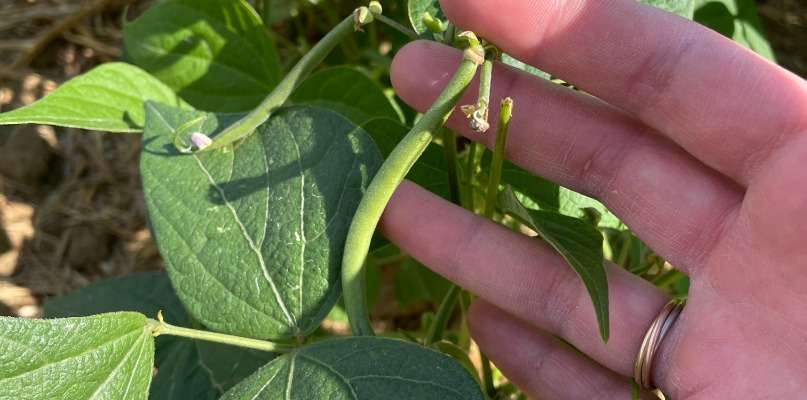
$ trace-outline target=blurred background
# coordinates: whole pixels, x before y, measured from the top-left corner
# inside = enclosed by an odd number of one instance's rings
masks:
[[[23,126],[0,126],[0,315],[41,317],[43,300],[83,287],[99,279],[162,268],[161,260],[148,232],[138,169],[140,135],[86,133],[73,129],[29,125]],[[0,112],[33,103],[63,82],[104,62],[123,58],[121,25],[146,10],[153,0],[0,0]],[[390,260],[370,278],[376,280],[374,319],[389,329],[417,330],[423,311],[433,310],[445,290],[444,284],[417,265]],[[353,1],[325,0],[271,0],[269,26],[285,66],[292,65],[326,31],[358,4]],[[758,0],[760,31],[767,39],[779,64],[807,78],[807,0]],[[362,64],[372,76],[388,88],[388,66],[396,49],[406,41],[402,36],[373,26],[367,33],[344,45],[326,62],[332,66],[344,63]],[[700,18],[718,21],[730,36],[734,31],[731,13],[706,5],[698,11]],[[405,2],[384,0],[385,12],[400,21],[405,21]],[[334,332],[347,329],[342,323],[331,321]]]

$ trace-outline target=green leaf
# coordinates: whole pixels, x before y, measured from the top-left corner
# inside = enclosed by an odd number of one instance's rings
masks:
[[[447,292],[451,284],[449,281],[427,268],[412,258],[408,258],[399,264],[399,268],[395,276],[395,297],[401,310],[408,310],[424,301],[432,305],[438,306]]]
[[[169,88],[143,70],[130,64],[115,62],[104,64],[66,82],[44,98],[30,105],[0,114],[0,125],[34,123],[112,132],[140,132],[144,124],[144,101],[152,101],[179,106],[181,102]]]
[[[175,294],[167,275],[163,272],[147,272],[99,281],[88,286],[59,297],[48,299],[44,305],[44,317],[49,318],[57,318],[87,316],[104,313],[124,311],[136,312],[155,318],[158,312],[162,311],[166,319],[177,325],[187,325],[189,320],[184,308]]]
[[[381,162],[377,149],[365,131],[329,110],[299,106],[280,110],[253,134],[236,145],[200,154],[180,154],[173,144],[175,130],[187,122],[201,117],[199,131],[211,136],[239,116],[193,113],[148,102],[144,146],[141,157],[141,172],[151,226],[177,294],[194,317],[213,330],[255,338],[281,340],[307,334],[316,328],[340,296],[339,273],[346,234],[362,194]]]
[[[150,400],[216,399],[237,383],[253,373],[276,356],[277,354],[207,342],[181,339],[168,349],[162,357],[165,361],[159,365],[158,373],[151,386]]]
[[[362,125],[375,118],[387,118],[401,122],[403,117],[397,104],[386,96],[380,86],[363,72],[355,68],[346,66],[340,66],[327,69],[317,72],[302,82],[292,95],[291,100],[296,103],[313,105],[331,109],[346,117],[358,125]]]
[[[447,168],[443,150],[436,144],[432,143],[423,154],[407,175],[408,179],[444,198],[448,198],[450,193]],[[385,118],[371,120],[362,127],[368,132],[376,143],[384,159],[389,155],[408,132],[408,128],[393,120]]]
[[[268,19],[267,24],[272,24],[297,16],[299,13],[299,2],[295,0],[264,0],[268,5]]]
[[[438,0],[408,0],[408,14],[411,25],[416,32],[421,35],[428,33],[428,29],[423,22],[423,15],[428,12],[431,16],[439,19],[445,22],[447,19],[442,11]]]
[[[551,75],[519,60],[509,55],[510,54],[502,53],[502,63],[510,66],[527,72],[536,76],[547,80],[551,79]]]
[[[177,92],[192,105],[203,110],[222,112],[245,111],[254,108],[275,86],[280,78],[280,68],[275,48],[259,17],[247,2],[241,0],[168,0],[151,8],[137,19],[124,27],[124,41],[127,55],[135,63],[151,73]]]
[[[521,168],[510,162],[505,160],[502,169],[501,182],[505,185],[509,184],[516,191],[528,197],[531,201],[535,203],[542,209],[555,210],[559,210],[559,193],[560,189],[558,185],[535,175]],[[492,152],[486,151],[483,158],[482,165],[490,165],[492,157]]]
[[[89,317],[45,320],[34,320],[0,317],[0,395],[0,399],[16,400],[37,399],[83,400],[88,399],[146,399],[151,380],[154,350],[154,341],[145,316],[135,313],[113,313]]]
[[[639,0],[642,2],[650,5],[681,16],[688,19],[692,19],[695,7],[695,0]]]
[[[599,226],[604,228],[623,229],[624,225],[615,214],[612,213],[607,207],[597,200],[561,186],[559,195],[560,201],[560,212],[565,215],[581,218],[585,216],[584,210],[588,208],[596,210],[600,215]]]
[[[511,189],[509,188],[500,195],[499,203],[503,212],[519,220],[537,233],[543,239],[559,252],[567,262],[578,274],[590,295],[594,306],[603,340],[607,341],[609,334],[609,309],[608,286],[606,273],[603,263],[603,236],[592,224],[582,219],[574,218],[550,211],[528,210],[519,203]]]
[[[765,36],[757,10],[755,1],[751,0],[698,0],[694,17],[696,21],[711,28],[770,60],[775,61],[773,50]]]
[[[436,400],[471,400],[484,398],[478,385],[465,369],[450,357],[419,345],[399,340],[376,337],[353,337],[318,342],[274,360],[224,395],[222,400],[297,399],[341,399],[364,400],[374,399],[395,400],[401,399]]]
[[[156,340],[158,372],[153,381],[150,391],[150,400],[215,399],[239,381],[248,376],[273,358],[275,354],[237,347],[160,335]],[[48,300],[43,308],[47,318],[84,316],[117,311],[134,311],[150,316],[156,316],[161,309],[167,320],[176,325],[187,326],[190,321],[165,272],[147,272],[114,279],[103,280],[63,296]]]

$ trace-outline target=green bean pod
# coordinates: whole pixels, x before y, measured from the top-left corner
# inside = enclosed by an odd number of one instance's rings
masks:
[[[380,168],[364,195],[351,224],[345,245],[342,268],[342,283],[346,309],[354,335],[374,335],[370,324],[366,301],[364,278],[364,266],[374,232],[386,206],[396,189],[431,142],[436,132],[445,122],[475,75],[479,65],[477,59],[466,55],[455,75],[427,113],[418,121],[412,129],[399,143]]]

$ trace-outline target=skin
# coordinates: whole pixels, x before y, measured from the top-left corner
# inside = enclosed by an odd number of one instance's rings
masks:
[[[505,52],[569,81],[594,96],[577,93],[504,66],[496,66],[492,105],[509,95],[516,101],[506,154],[509,159],[532,172],[598,198],[623,219],[642,239],[692,279],[688,306],[663,343],[653,369],[654,383],[674,400],[801,398],[807,393],[807,170],[807,82],[700,26],[630,0],[442,0],[444,11],[456,24],[498,44]],[[642,336],[667,299],[666,294],[623,270],[609,264],[611,338],[607,345],[600,340],[591,303],[579,279],[549,247],[454,206],[407,181],[396,192],[382,219],[382,231],[405,251],[481,298],[471,309],[471,330],[479,345],[508,377],[535,399],[630,399],[629,379]],[[400,96],[421,112],[430,105],[461,60],[458,52],[435,43],[415,42],[400,51],[392,67],[392,81]],[[448,124],[463,135],[492,147],[494,136],[474,133],[461,115],[455,115]],[[459,104],[473,104],[473,93]]]

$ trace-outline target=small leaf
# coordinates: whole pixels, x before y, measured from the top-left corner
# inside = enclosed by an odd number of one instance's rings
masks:
[[[478,385],[465,369],[450,357],[419,345],[399,340],[376,337],[354,337],[322,341],[275,359],[225,394],[221,400],[300,399],[335,399],[368,400],[373,399],[396,400],[412,399],[425,400],[480,400],[484,398]]]
[[[597,200],[561,186],[559,194],[560,210],[562,214],[574,217],[585,217],[584,209],[591,208],[597,211],[600,215],[599,226],[607,228],[620,229],[624,228],[624,224],[620,221],[618,217],[610,211],[607,207]]]
[[[305,335],[317,328],[340,294],[339,273],[347,230],[363,193],[381,162],[378,150],[364,130],[330,110],[298,106],[280,110],[253,134],[234,146],[199,154],[181,154],[173,145],[173,131],[186,122],[202,116],[199,131],[212,137],[239,116],[190,112],[148,103],[141,171],[151,227],[177,293],[191,314],[210,329],[248,337],[279,340]]]
[[[89,317],[45,320],[34,320],[0,317],[0,398],[9,400],[44,399],[76,400],[97,399],[146,400],[151,379],[154,351],[154,340],[144,315],[133,313],[113,313]]]
[[[0,125],[34,123],[112,132],[140,132],[144,124],[144,102],[151,101],[177,106],[182,104],[172,90],[140,68],[124,63],[114,62],[102,65],[63,84],[50,94],[31,105],[0,114]]]
[[[586,221],[550,211],[539,211],[525,209],[517,200],[511,188],[507,188],[500,196],[499,203],[503,212],[519,220],[537,233],[543,239],[559,252],[567,262],[578,274],[585,286],[592,300],[603,340],[607,341],[609,334],[609,308],[608,285],[606,273],[603,263],[603,235],[592,225]]]
[[[695,6],[695,0],[640,0],[641,2],[664,10],[669,12],[674,13],[691,20],[693,17]]]
[[[137,19],[124,27],[124,41],[127,55],[135,63],[151,73],[165,83],[193,106],[210,111],[229,112],[250,110],[263,100],[280,80],[280,69],[276,50],[259,17],[247,2],[240,0],[168,0],[152,7]]]
[[[408,0],[408,14],[411,25],[416,32],[421,35],[428,33],[429,31],[423,21],[423,17],[425,13],[429,13],[433,17],[434,17],[446,22],[446,18],[442,11],[438,0]]]
[[[395,102],[384,94],[383,89],[363,72],[353,67],[341,66],[325,69],[314,74],[301,83],[292,95],[291,100],[296,103],[313,105],[331,109],[339,113],[358,125],[362,125],[375,118],[387,118],[401,122],[403,117],[399,108]]]

